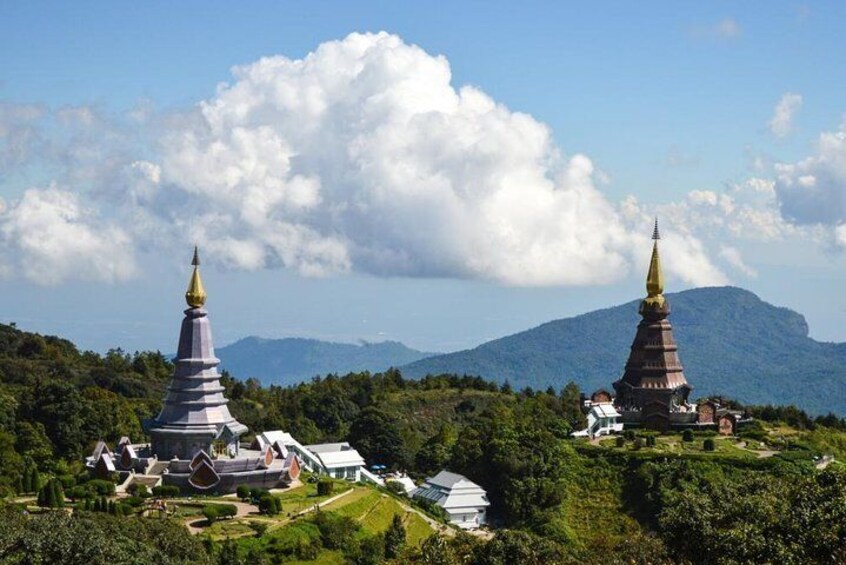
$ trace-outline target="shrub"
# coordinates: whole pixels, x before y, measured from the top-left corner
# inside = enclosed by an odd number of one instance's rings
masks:
[[[683,432],[682,436],[682,440],[685,442],[692,442],[694,438],[693,431],[689,429],[685,429]]]
[[[703,445],[703,449],[706,451],[715,451],[716,447],[715,442],[713,438],[708,438],[704,440]]]
[[[332,494],[334,490],[334,483],[330,480],[319,480],[317,484],[317,494],[320,496],[328,496]]]
[[[635,431],[630,429],[624,431],[624,435],[625,439],[629,441],[633,441],[635,438]]]
[[[634,440],[633,445],[633,449],[635,450],[639,450],[642,448],[643,444],[643,439],[638,437]]]
[[[392,480],[386,481],[386,488],[391,492],[398,495],[405,496],[407,495],[406,491],[404,487],[400,482]]]
[[[138,496],[131,496],[125,499],[126,504],[132,507],[139,507],[144,504],[144,499]]]
[[[260,512],[271,516],[279,514],[281,512],[282,506],[280,499],[267,493],[259,501],[258,505]]]
[[[255,503],[259,502],[263,496],[270,494],[267,489],[257,487],[250,489],[250,499]]]
[[[68,491],[76,486],[76,478],[72,475],[63,475],[56,478],[59,480],[64,491]]]
[[[335,514],[326,512],[318,512],[313,520],[318,527],[321,537],[324,546],[329,549],[343,549],[351,547],[354,543],[355,535],[361,527],[352,519],[346,516],[339,516]]]
[[[616,446],[619,447],[624,447],[626,441],[625,437],[619,435],[616,439]]]
[[[104,496],[109,496],[115,493],[115,484],[105,480],[97,479],[93,479],[84,484],[85,486],[94,491],[97,495]]]
[[[152,494],[157,497],[164,498],[172,498],[178,496],[180,493],[180,488],[174,485],[161,485],[152,488]]]
[[[129,493],[142,498],[149,498],[151,495],[148,487],[144,484],[133,483],[126,489]]]
[[[269,524],[265,522],[251,521],[249,524],[250,528],[255,531],[258,538],[262,537],[269,528]]]
[[[89,499],[92,495],[92,491],[83,486],[79,485],[69,490],[68,493],[69,497],[75,501],[83,499]]]
[[[203,516],[205,517],[209,524],[213,524],[219,517],[219,513],[216,505],[205,505],[202,510]]]
[[[236,493],[239,499],[245,500],[249,499],[251,494],[251,490],[249,486],[245,485],[239,485],[237,488]]]
[[[656,437],[652,435],[646,437],[646,443],[647,447],[655,447],[656,445]]]

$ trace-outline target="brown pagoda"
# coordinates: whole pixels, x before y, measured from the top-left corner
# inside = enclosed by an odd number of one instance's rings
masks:
[[[656,219],[653,237],[654,243],[646,282],[647,296],[640,304],[639,313],[643,317],[637,328],[623,376],[613,384],[616,394],[614,403],[626,426],[640,426],[664,432],[673,427],[686,427],[696,421],[696,407],[689,404],[687,400],[692,388],[687,382],[678,354],[678,349],[668,317],[671,311],[669,303],[663,295],[663,277],[658,247],[660,237]]]

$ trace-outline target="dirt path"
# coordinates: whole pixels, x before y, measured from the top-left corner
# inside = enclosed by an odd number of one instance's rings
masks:
[[[294,517],[298,517],[309,513],[315,510],[315,507],[321,508],[330,504],[334,502],[355,491],[355,488],[351,488],[343,492],[319,503],[303,510],[294,515]]]
[[[275,528],[284,525],[296,518],[314,511],[316,507],[321,508],[347,495],[355,490],[351,488],[332,497],[299,512],[290,518],[278,519],[265,516],[260,513],[255,505],[238,501],[231,501],[227,500],[224,504],[231,504],[236,507],[237,512],[234,518],[243,518],[250,517],[260,521],[268,522],[271,527]],[[205,518],[198,518],[193,516],[186,519],[185,524],[191,534],[195,535],[201,533],[207,529]],[[196,504],[202,502],[190,500],[175,500],[174,503],[179,504]],[[219,501],[207,501],[212,504],[220,503]]]
[[[772,457],[778,453],[778,451],[770,450],[761,450],[753,449],[749,448],[747,442],[742,441],[736,444],[736,448],[737,447],[751,453],[754,453],[759,459]]]

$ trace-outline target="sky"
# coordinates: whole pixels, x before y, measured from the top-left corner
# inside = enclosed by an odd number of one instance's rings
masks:
[[[425,351],[459,350],[555,319],[640,298],[655,216],[660,218],[667,291],[732,284],[806,315],[813,338],[846,342],[844,292],[846,232],[846,48],[841,29],[846,7],[842,2],[697,3],[567,2],[229,2],[0,2],[0,320],[33,331],[58,334],[96,351],[175,348],[193,244],[198,244],[218,346],[249,335],[311,337],[345,342],[395,340]]]

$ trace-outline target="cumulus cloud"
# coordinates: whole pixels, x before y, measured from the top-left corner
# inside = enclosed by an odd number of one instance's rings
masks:
[[[768,123],[768,127],[773,136],[780,138],[785,138],[793,131],[793,123],[795,115],[801,107],[803,100],[801,95],[793,93],[784,93],[774,108],[773,116]]]
[[[475,278],[515,285],[608,283],[624,275],[649,247],[649,219],[608,200],[598,186],[604,178],[587,155],[562,155],[547,126],[526,114],[510,110],[474,86],[454,87],[448,61],[387,34],[352,34],[342,40],[326,42],[300,60],[276,55],[233,69],[233,81],[190,110],[156,117],[143,113],[148,137],[136,147],[140,136],[100,124],[100,116],[83,108],[66,109],[58,118],[74,129],[74,143],[61,154],[73,185],[90,187],[76,194],[55,189],[29,192],[0,217],[0,227],[23,255],[58,262],[70,254],[109,281],[129,275],[132,265],[85,262],[81,256],[115,244],[164,248],[176,242],[200,242],[211,259],[234,269],[291,268],[311,277],[357,271],[376,275]],[[668,271],[692,284],[715,284],[726,280],[693,232],[669,227],[665,243]],[[75,229],[75,247],[62,253],[40,249],[20,219],[41,206],[44,225],[57,234]],[[83,211],[95,202],[101,203],[102,219]],[[96,130],[106,130],[108,142],[97,142]],[[54,237],[52,247],[73,246]],[[60,267],[55,276],[73,274]]]
[[[21,252],[21,262],[19,268],[29,278],[46,285],[56,284],[71,276],[91,280],[107,280],[114,281],[127,279],[134,274],[135,266],[132,252],[128,249],[129,237],[121,228],[105,223],[99,223],[92,213],[81,206],[76,194],[53,187],[41,190],[31,189],[26,191],[18,203],[5,214],[0,229],[0,233],[7,242]]]
[[[846,222],[846,123],[838,131],[822,133],[817,140],[815,153],[807,158],[795,163],[780,163],[775,166],[776,177],[774,189],[779,201],[782,214],[789,220],[798,224],[821,224],[835,227]]]

